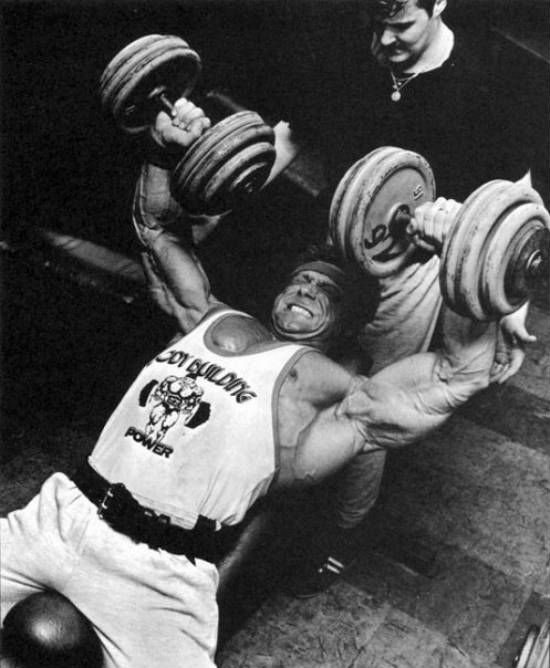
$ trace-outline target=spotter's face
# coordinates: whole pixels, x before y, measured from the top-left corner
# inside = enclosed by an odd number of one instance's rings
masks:
[[[340,331],[342,308],[342,290],[333,280],[324,274],[313,270],[306,270],[295,273],[289,283],[277,297],[272,310],[272,327],[279,338],[305,342],[309,342],[313,339],[329,343]]]
[[[416,0],[411,0],[396,14],[390,18],[382,19],[374,18],[374,31],[371,49],[373,53],[380,62],[398,70],[406,71],[417,63],[431,43],[436,31],[437,26],[436,19],[439,12],[430,15],[426,10],[417,6]]]

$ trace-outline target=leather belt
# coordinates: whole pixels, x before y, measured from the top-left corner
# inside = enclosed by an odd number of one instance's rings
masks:
[[[216,522],[199,515],[195,528],[187,530],[171,523],[170,518],[151,509],[141,506],[122,483],[111,483],[98,474],[87,462],[78,468],[72,477],[73,481],[84,495],[98,507],[98,515],[114,530],[127,536],[137,543],[144,543],[153,549],[163,549],[174,554],[184,554],[194,563],[196,557],[215,563],[220,554],[215,535]]]

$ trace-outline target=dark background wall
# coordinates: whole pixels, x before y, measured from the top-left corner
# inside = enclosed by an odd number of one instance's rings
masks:
[[[294,70],[306,66],[308,41],[326,44],[327,58],[336,57],[331,49],[334,37],[354,28],[356,3],[347,0],[225,0],[52,2],[42,1],[0,2],[1,168],[0,197],[3,237],[16,243],[39,225],[87,239],[137,257],[129,222],[129,207],[139,162],[138,146],[119,134],[101,112],[97,91],[99,78],[107,62],[127,43],[147,33],[173,33],[184,37],[202,56],[204,71],[197,95],[217,86],[228,90],[237,100],[276,122],[284,113],[284,100],[300,104],[300,90],[289,85]],[[2,287],[2,411],[13,428],[15,418],[58,415],[62,419],[99,404],[106,410],[151,350],[167,338],[170,326],[141,303],[139,308],[75,285],[22,252],[3,254]],[[296,251],[313,239],[324,237],[326,219],[307,195],[288,182],[275,184],[237,219],[228,222],[204,255],[217,294],[231,303],[266,314],[277,282],[283,277]],[[548,199],[550,93],[550,2],[546,0],[454,0],[446,11],[450,24],[464,26],[487,58],[495,58],[529,93],[532,102],[517,120],[532,128],[536,184]]]

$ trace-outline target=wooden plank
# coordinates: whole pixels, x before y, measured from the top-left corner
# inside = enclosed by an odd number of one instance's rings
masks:
[[[492,429],[510,440],[516,441],[529,448],[550,455],[550,400],[545,400],[514,385],[510,382],[503,385],[494,385],[474,398],[459,411],[460,416],[467,419],[484,428]]]
[[[447,668],[490,668],[495,665],[490,658],[483,657],[480,663],[451,638],[446,637],[421,623],[419,619],[391,608],[366,649],[362,660],[353,665],[359,668],[439,668],[443,666]]]
[[[388,606],[373,605],[368,595],[342,582],[338,586],[314,599],[298,600],[279,594],[265,603],[262,607],[248,622],[246,626],[229,641],[219,654],[218,665],[222,668],[234,668],[244,666],[255,667],[255,657],[259,655],[268,656],[281,662],[283,666],[302,667],[311,666],[328,668],[353,665],[363,647],[367,645],[387,613]]]
[[[413,617],[424,626],[445,636],[453,646],[459,647],[474,661],[484,666],[490,664],[499,653],[524,605],[530,593],[530,588],[516,578],[508,576],[473,557],[454,545],[433,545],[435,556],[430,578],[417,574],[410,568],[406,553],[404,563],[399,562],[404,552],[402,547],[408,545],[407,535],[394,533],[396,551],[387,541],[381,546],[365,550],[358,561],[345,575],[346,581],[368,593],[380,604],[389,603],[392,607]],[[391,531],[386,516],[386,531]],[[410,545],[411,552],[415,545]]]
[[[263,665],[298,668],[331,668],[342,667],[365,668],[485,668],[496,668],[492,661],[476,662],[464,649],[448,640],[443,634],[428,627],[416,618],[385,603],[377,604],[345,583],[340,583],[329,592],[309,601],[298,601],[279,596],[266,603],[241,631],[222,649],[217,658],[219,668],[258,668],[260,656]]]

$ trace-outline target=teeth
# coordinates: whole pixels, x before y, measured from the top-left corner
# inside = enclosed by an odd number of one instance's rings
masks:
[[[291,304],[290,306],[290,310],[296,312],[297,312],[307,317],[312,317],[312,315],[310,311],[299,305],[295,304]]]

